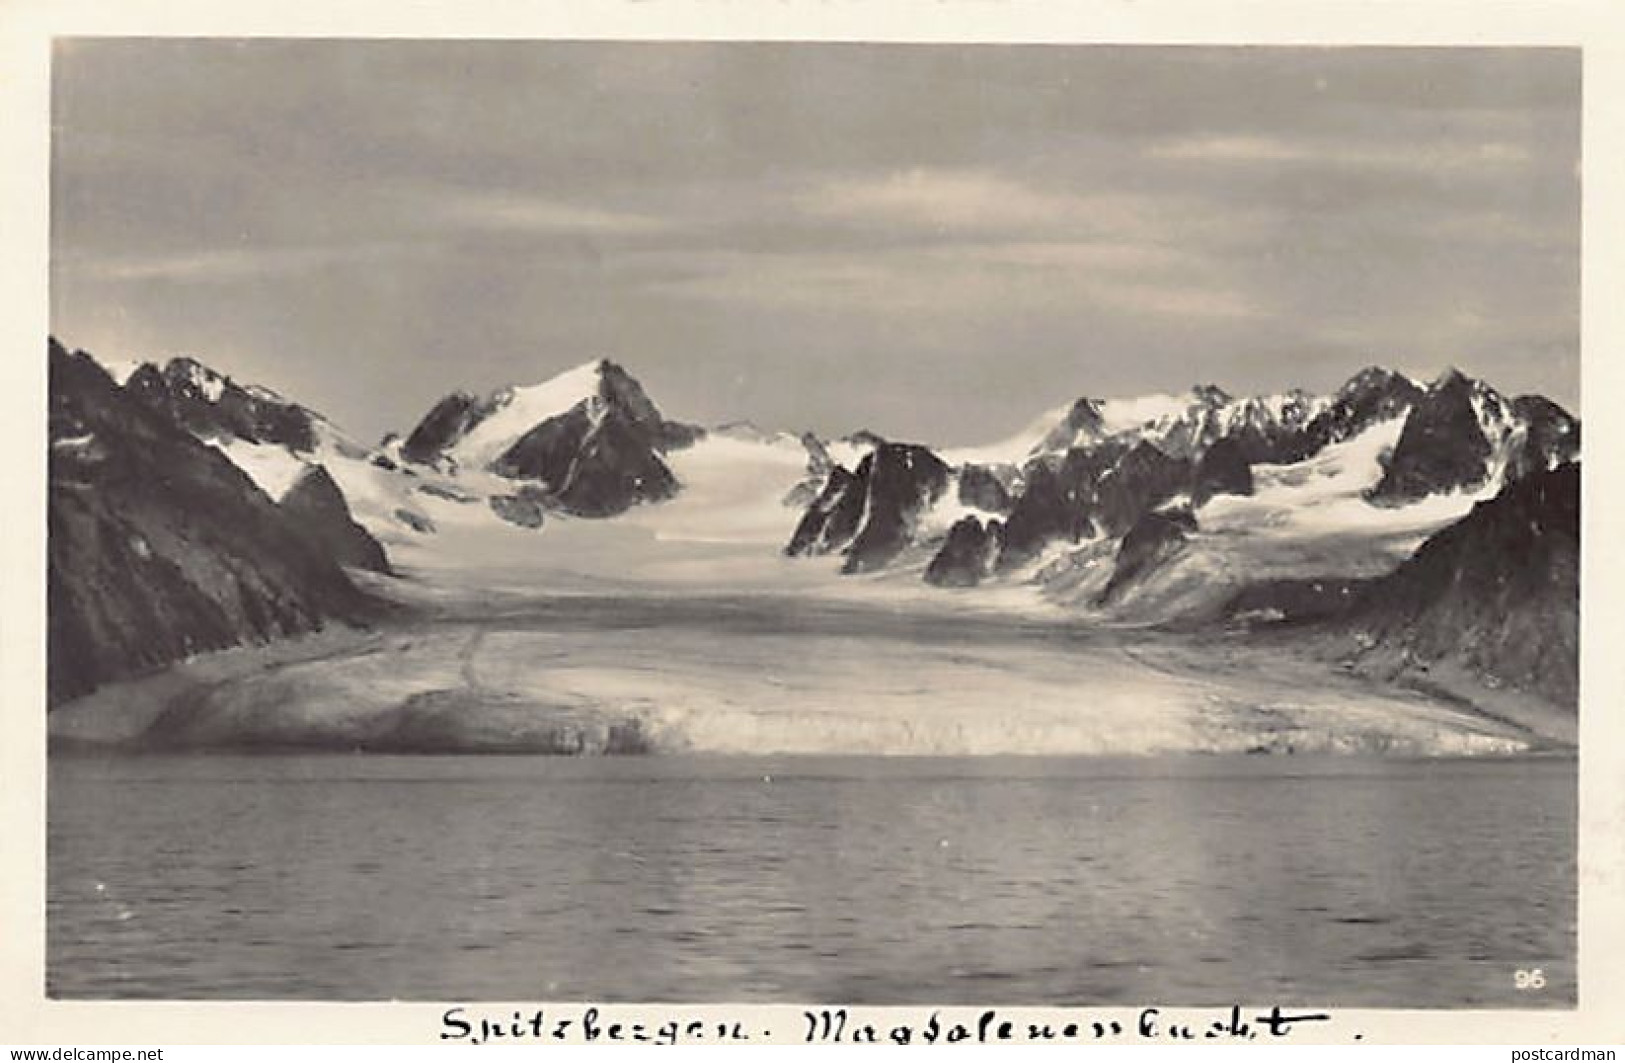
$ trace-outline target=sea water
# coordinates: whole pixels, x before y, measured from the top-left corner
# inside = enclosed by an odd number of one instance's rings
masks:
[[[1564,757],[1464,759],[1205,755],[1095,758],[383,756],[377,754],[52,754],[48,806],[48,993],[60,998],[526,1000],[1069,1004],[1281,1002],[1368,1007],[1571,1007],[1576,998],[1576,760]]]

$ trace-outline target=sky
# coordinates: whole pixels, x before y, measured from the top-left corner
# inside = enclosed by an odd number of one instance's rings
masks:
[[[59,339],[110,360],[191,354],[240,380],[273,387],[366,438],[409,428],[444,393],[537,382],[594,357],[625,364],[670,418],[840,434],[858,429],[950,446],[999,438],[1076,396],[1120,397],[1216,383],[1236,394],[1331,389],[1369,363],[1430,377],[1455,365],[1511,394],[1537,391],[1579,409],[1580,63],[1578,50],[828,44],[75,39],[57,43],[53,71],[51,323]]]

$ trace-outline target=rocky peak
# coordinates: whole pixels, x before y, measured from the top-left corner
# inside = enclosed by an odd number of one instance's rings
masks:
[[[630,423],[657,434],[666,422],[639,382],[621,366],[606,359],[600,359],[595,365],[599,381],[597,397],[607,405],[617,410]]]
[[[1111,577],[1096,601],[1097,606],[1110,604],[1122,597],[1128,588],[1142,581],[1182,548],[1197,527],[1196,520],[1188,509],[1176,508],[1168,510],[1144,512],[1137,518],[1120,543]]]
[[[306,468],[278,503],[281,509],[293,518],[295,526],[325,554],[344,566],[388,574],[392,571],[382,546],[355,521],[343,492],[325,467],[313,465]]]
[[[467,391],[457,390],[447,395],[437,402],[407,437],[401,448],[401,456],[408,461],[423,464],[432,463],[455,441],[461,438],[490,412],[490,406]]]
[[[949,477],[949,467],[926,447],[914,444],[887,443],[875,448],[860,463],[857,478],[866,481],[868,497],[867,518],[848,548],[842,574],[865,572],[881,568],[908,545],[910,532],[921,511],[933,504],[943,493]]]
[[[1382,366],[1370,365],[1359,370],[1339,387],[1335,394],[1338,399],[1354,399],[1360,396],[1376,393],[1384,393],[1396,390],[1421,390],[1409,377]]]
[[[635,505],[670,498],[681,486],[663,459],[666,453],[692,444],[705,433],[696,427],[666,420],[638,381],[618,363],[597,358],[535,386],[501,388],[483,400],[461,390],[442,399],[416,427],[401,450],[405,460],[457,470],[487,470],[505,478],[530,482],[555,505],[578,516],[610,517]]]
[[[310,452],[316,445],[313,413],[263,387],[245,387],[192,357],[176,357],[161,367],[149,362],[139,366],[127,379],[123,389],[146,407],[165,416],[197,437],[209,439],[240,439],[248,442],[281,445],[292,451]]]
[[[1268,448],[1254,449],[1249,455],[1252,460],[1288,463],[1308,458],[1327,446],[1353,438],[1375,424],[1405,415],[1424,394],[1424,390],[1408,377],[1383,367],[1369,366],[1354,375],[1339,388],[1325,406],[1317,411],[1301,429],[1276,440]]]
[[[957,495],[961,504],[993,513],[1008,513],[1012,504],[1009,492],[1003,481],[989,468],[974,464],[965,464],[959,469],[957,477]]]
[[[1373,502],[1403,504],[1435,493],[1479,487],[1490,477],[1492,457],[1509,430],[1506,404],[1494,390],[1453,368],[1440,375],[1414,404],[1379,484],[1368,495]]]
[[[1002,543],[1003,527],[998,520],[990,520],[985,527],[976,516],[965,516],[952,526],[942,546],[928,566],[924,576],[925,582],[944,587],[974,587],[992,573]]]
[[[1516,480],[1535,472],[1550,470],[1579,457],[1581,445],[1580,422],[1555,402],[1540,396],[1524,395],[1511,401],[1511,416],[1517,427],[1509,442],[1505,475],[1508,480]]]
[[[1448,365],[1428,386],[1428,391],[1436,391],[1449,388],[1471,387],[1475,382],[1457,367]]]
[[[1096,521],[1109,534],[1122,534],[1144,513],[1189,488],[1193,471],[1191,461],[1170,456],[1148,441],[1141,440],[1099,479],[1096,490]]]
[[[842,574],[869,572],[884,566],[909,544],[911,532],[921,512],[937,501],[948,485],[949,467],[929,449],[918,444],[882,443],[864,455],[855,472],[849,473],[840,465],[835,466],[824,489],[801,519],[785,552],[792,555],[814,555],[841,550],[845,555]]]
[[[1191,504],[1197,508],[1216,495],[1227,494],[1247,496],[1254,493],[1254,480],[1243,444],[1231,435],[1217,441],[1204,452],[1196,467],[1191,492]]]
[[[1040,454],[1062,452],[1070,448],[1102,438],[1106,433],[1102,402],[1091,398],[1079,397],[1061,419],[1040,441],[1033,450]]]

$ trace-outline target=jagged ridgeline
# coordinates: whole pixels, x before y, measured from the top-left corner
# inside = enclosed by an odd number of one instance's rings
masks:
[[[1178,510],[1180,535],[1198,532],[1203,508],[1224,497],[1251,497],[1259,490],[1255,468],[1271,469],[1267,487],[1299,486],[1344,470],[1311,464],[1318,456],[1376,437],[1377,476],[1358,487],[1363,506],[1347,511],[1355,537],[1361,509],[1401,508],[1431,496],[1489,489],[1570,460],[1579,452],[1579,424],[1559,406],[1537,395],[1505,400],[1489,386],[1452,370],[1428,386],[1375,366],[1360,372],[1329,397],[1298,392],[1238,399],[1209,384],[1182,395],[1123,401],[1080,399],[1006,443],[956,456],[911,444],[885,443],[865,452],[855,469],[834,465],[786,547],[791,555],[843,554],[845,573],[868,572],[928,550],[922,573],[928,582],[961,588],[1024,571],[1079,543],[1121,541],[1158,509]],[[1132,573],[1110,576],[1111,590],[1097,588],[1096,602],[1118,599]],[[1304,506],[1324,501],[1305,491]]]
[[[363,623],[376,607],[356,586],[362,572],[386,576],[425,557],[453,570],[499,540],[521,566],[531,555],[563,570],[555,521],[579,521],[568,542],[608,543],[623,522],[639,526],[646,551],[726,543],[773,568],[777,552],[840,576],[924,582],[963,595],[989,584],[1030,589],[1053,603],[1104,619],[1175,627],[1284,628],[1308,624],[1349,642],[1372,667],[1397,672],[1434,660],[1557,700],[1572,699],[1576,621],[1548,623],[1578,591],[1566,546],[1579,533],[1564,491],[1580,449],[1580,423],[1544,396],[1504,397],[1488,384],[1453,370],[1426,384],[1381,367],[1361,370],[1333,393],[1236,397],[1213,385],[1134,399],[1072,399],[1002,443],[945,449],[862,431],[840,439],[766,431],[744,422],[705,429],[668,418],[626,368],[596,359],[535,385],[447,394],[405,435],[363,444],[311,409],[185,357],[133,369],[121,384],[90,357],[52,344],[51,619],[53,701],[205,649],[313,630],[327,622]],[[1517,519],[1543,532],[1527,543],[1510,530]]]

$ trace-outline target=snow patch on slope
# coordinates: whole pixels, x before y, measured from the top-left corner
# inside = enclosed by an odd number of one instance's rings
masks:
[[[1098,429],[1088,428],[1069,434],[1064,430],[1075,403],[1047,411],[1012,436],[991,444],[946,449],[940,452],[949,464],[1011,465],[1020,466],[1042,453],[1061,451],[1116,436],[1138,436],[1163,446],[1164,438],[1186,424],[1215,426],[1206,438],[1210,441],[1246,426],[1269,428],[1280,426],[1296,427],[1305,424],[1330,404],[1331,398],[1295,391],[1235,399],[1214,406],[1194,391],[1179,395],[1159,394],[1106,400],[1096,404],[1102,420]]]
[[[869,441],[845,437],[838,439],[824,442],[826,452],[832,462],[845,468],[849,471],[855,471],[862,459],[875,449],[875,444]]]
[[[807,451],[796,437],[781,436],[755,441],[734,436],[709,435],[689,447],[666,455],[665,459],[681,486],[676,496],[656,506],[638,506],[624,517],[628,525],[649,529],[657,540],[751,544],[775,550],[789,540],[801,511],[783,504],[784,495],[806,476]]]
[[[311,462],[292,453],[280,445],[256,443],[234,438],[204,440],[209,445],[215,447],[252,480],[271,500],[279,502]]]
[[[1138,397],[1106,400],[1100,404],[1104,432],[1108,435],[1131,431],[1164,419],[1176,419],[1185,413],[1196,399],[1188,393],[1183,395],[1153,394]]]
[[[983,509],[963,502],[959,496],[958,473],[950,474],[947,485],[937,500],[920,514],[916,523],[914,536],[916,540],[930,542],[945,538],[953,526],[965,517],[974,517],[985,525],[990,521],[1006,519],[1005,515]]]
[[[983,445],[945,449],[939,452],[943,460],[954,466],[967,464],[988,465],[1020,465],[1030,456],[1068,415],[1072,407],[1068,404],[1043,413],[1017,432],[1003,440]]]
[[[146,363],[140,359],[104,359],[91,355],[121,388],[136,370]]]
[[[540,423],[567,412],[582,402],[589,402],[589,411],[596,405],[603,361],[595,360],[581,365],[540,384],[505,389],[496,396],[500,406],[451,447],[450,452],[461,468],[484,469],[521,437]]]
[[[1493,489],[1435,495],[1405,507],[1375,506],[1364,495],[1382,479],[1384,461],[1397,442],[1405,421],[1404,415],[1371,426],[1350,440],[1328,446],[1308,460],[1290,465],[1254,465],[1255,492],[1252,496],[1217,495],[1197,511],[1198,526],[1175,557],[1152,571],[1108,609],[1115,619],[1137,621],[1165,620],[1214,608],[1245,585],[1261,580],[1323,577],[1367,578],[1389,573],[1428,536],[1465,515],[1477,501],[1493,493]],[[1093,608],[1115,567],[1116,542],[1085,543],[1051,562],[1038,576],[1052,602]]]
[[[1474,503],[1494,491],[1491,485],[1475,491],[1437,494],[1405,507],[1375,506],[1365,500],[1365,493],[1382,479],[1385,458],[1392,452],[1404,428],[1404,415],[1374,425],[1347,441],[1329,445],[1309,460],[1289,465],[1262,464],[1254,467],[1255,493],[1251,496],[1220,495],[1213,499],[1198,512],[1202,528],[1215,532],[1248,533],[1275,539],[1334,534],[1415,535],[1417,540],[1467,513]]]

